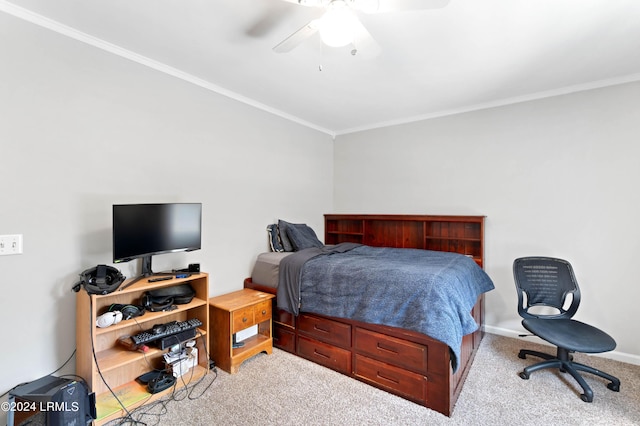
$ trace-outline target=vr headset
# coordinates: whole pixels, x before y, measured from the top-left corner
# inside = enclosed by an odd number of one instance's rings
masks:
[[[97,265],[96,267],[90,268],[80,273],[80,280],[73,286],[73,290],[77,293],[82,287],[90,294],[96,294],[103,295],[115,291],[126,278],[120,271],[113,267],[105,265]]]
[[[140,304],[147,311],[155,312],[171,310],[173,305],[190,303],[196,293],[192,286],[188,284],[181,284],[179,285],[162,288],[145,292],[141,297]]]

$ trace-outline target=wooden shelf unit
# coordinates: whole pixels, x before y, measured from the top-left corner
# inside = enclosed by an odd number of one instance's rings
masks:
[[[325,219],[325,244],[336,244],[344,242],[355,242],[371,246],[411,248],[452,252],[466,255],[473,258],[479,266],[483,267],[484,255],[483,239],[484,233],[484,216],[394,215],[372,215],[326,214]]]
[[[152,328],[155,324],[162,324],[172,321],[184,321],[195,318],[199,319],[202,323],[196,334],[198,353],[198,366],[184,375],[185,381],[177,380],[176,389],[195,381],[209,372],[208,348],[206,346],[209,325],[208,308],[208,273],[199,273],[186,278],[152,282],[142,280],[122,290],[118,290],[106,295],[88,295],[83,289],[77,294],[76,313],[76,374],[82,377],[96,396],[97,419],[93,424],[100,425],[126,414],[111,392],[115,392],[128,411],[163,396],[174,388],[155,394],[150,394],[145,387],[134,380],[139,376],[154,369],[164,369],[163,354],[167,351],[152,347],[145,353],[128,350],[117,343],[118,338],[139,333]],[[111,304],[139,304],[140,299],[145,291],[174,286],[180,284],[190,284],[197,293],[190,303],[178,305],[176,310],[161,312],[147,312],[143,315],[105,328],[97,328],[95,319],[107,310]],[[121,288],[127,285],[126,281]]]

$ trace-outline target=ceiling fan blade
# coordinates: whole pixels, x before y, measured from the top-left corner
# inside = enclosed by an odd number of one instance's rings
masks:
[[[312,7],[319,7],[323,6],[323,4],[322,0],[283,0],[283,1],[300,5]]]
[[[357,20],[357,24],[354,25],[354,38],[353,43],[354,49],[352,50],[352,54],[358,57],[367,59],[372,58],[380,54],[381,50],[379,45],[359,20]]]
[[[260,38],[270,33],[277,25],[277,24],[285,19],[295,11],[295,9],[285,5],[283,2],[272,2],[267,5],[260,17],[253,22],[245,31],[248,36],[256,38]]]
[[[284,53],[288,52],[292,50],[299,45],[304,41],[313,35],[318,31],[318,21],[317,19],[310,22],[295,32],[290,35],[272,49],[278,53]]]
[[[353,7],[366,13],[379,13],[399,11],[421,10],[442,8],[448,5],[451,0],[354,0]]]

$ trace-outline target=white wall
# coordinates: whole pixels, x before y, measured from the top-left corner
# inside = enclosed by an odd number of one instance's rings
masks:
[[[640,364],[640,342],[634,317],[640,297],[640,281],[636,272],[635,257],[640,251],[640,168],[637,163],[640,156],[640,82],[618,86],[352,134],[338,137],[335,145],[334,210],[338,213],[486,214],[486,269],[497,287],[486,296],[486,321],[490,331],[507,334],[522,331],[516,309],[516,297],[512,275],[512,262],[517,256],[546,255],[568,259],[574,267],[583,295],[581,307],[576,317],[606,330],[617,340],[618,346],[612,357]]]
[[[111,205],[117,203],[189,201],[203,203],[203,250],[185,254],[169,254],[154,257],[154,270],[168,269],[198,262],[210,274],[211,296],[243,288],[243,279],[249,275],[257,253],[268,250],[266,226],[277,218],[308,223],[322,234],[323,213],[331,211],[333,184],[333,142],[329,136],[293,123],[20,20],[0,13],[0,229],[0,234],[24,234],[24,255],[0,256],[0,284],[2,291],[0,317],[4,346],[1,357],[0,394],[22,382],[33,380],[53,371],[69,357],[75,348],[75,295],[70,289],[83,269],[111,261]],[[140,271],[138,261],[117,265],[129,277]],[[72,362],[62,373],[73,373],[76,365]]]

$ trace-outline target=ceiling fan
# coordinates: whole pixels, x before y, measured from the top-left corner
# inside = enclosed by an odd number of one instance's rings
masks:
[[[282,53],[289,52],[319,31],[321,40],[327,45],[334,47],[353,46],[352,52],[353,56],[360,50],[371,53],[379,50],[377,43],[357,17],[357,12],[370,13],[434,9],[446,6],[450,0],[282,0],[304,6],[326,9],[324,13],[320,18],[311,21],[287,37],[273,48],[274,52]]]

